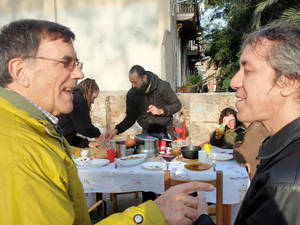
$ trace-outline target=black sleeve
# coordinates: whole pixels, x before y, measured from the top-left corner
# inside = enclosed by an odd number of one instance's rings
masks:
[[[72,135],[66,136],[65,137],[70,145],[81,148],[87,148],[89,144],[89,143],[88,139],[80,137],[75,134],[76,135]]]
[[[211,219],[211,217],[205,214],[202,214],[202,216],[201,214],[195,222],[194,225],[215,225],[214,221]]]
[[[122,133],[128,129],[136,122],[138,115],[138,111],[134,101],[134,94],[133,96],[130,90],[127,94],[126,99],[126,115],[122,122],[121,122],[115,127],[118,131],[118,135],[120,133]]]
[[[91,121],[90,115],[87,103],[85,99],[81,96],[74,96],[73,106],[73,110],[70,114],[70,118],[73,124],[74,129],[80,134],[84,136],[89,137],[91,138],[100,136],[101,133],[100,133],[99,129],[94,126]]]
[[[221,138],[220,139],[216,139],[216,132],[215,130],[211,136],[210,140],[210,144],[215,146],[219,147],[223,146],[224,132]]]

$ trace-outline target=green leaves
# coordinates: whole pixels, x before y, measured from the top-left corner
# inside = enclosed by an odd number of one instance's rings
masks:
[[[210,61],[209,65],[217,68],[218,80],[221,91],[231,91],[229,85],[232,77],[237,72],[239,68],[240,46],[245,35],[254,29],[269,24],[276,24],[284,22],[290,24],[300,27],[300,5],[299,0],[217,0],[205,0],[206,7],[214,7],[216,11],[223,7],[222,15],[216,15],[215,17],[224,18],[228,21],[225,27],[216,27],[210,30],[206,26],[206,34],[205,39],[207,47],[206,50],[206,55],[210,56]]]

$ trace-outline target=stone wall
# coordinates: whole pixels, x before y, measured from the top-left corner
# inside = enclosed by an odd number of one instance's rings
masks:
[[[188,133],[188,138],[190,138],[193,144],[196,145],[208,141],[211,133],[212,133],[217,125],[220,112],[223,108],[228,107],[235,108],[235,100],[234,93],[177,93],[182,105],[181,111],[174,115],[174,124],[181,125],[183,120],[185,119]],[[126,105],[126,92],[101,92],[99,97],[96,100],[92,112],[92,120],[100,125],[100,128],[103,133],[107,129],[113,128],[118,123],[125,117]],[[126,135],[133,135],[142,131],[138,124],[135,124],[134,126],[124,133],[119,135],[121,137],[126,137]]]

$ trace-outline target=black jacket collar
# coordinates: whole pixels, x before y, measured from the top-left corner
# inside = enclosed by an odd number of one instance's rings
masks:
[[[284,127],[274,135],[272,137],[268,137],[263,143],[259,150],[259,153],[257,159],[267,159],[272,157],[280,152],[292,142],[300,137],[300,116],[299,118],[293,121]]]

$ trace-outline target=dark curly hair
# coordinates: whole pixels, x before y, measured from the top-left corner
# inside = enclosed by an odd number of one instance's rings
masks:
[[[233,109],[228,107],[229,108],[224,108],[221,112],[219,119],[219,124],[222,124],[223,120],[223,119],[225,116],[234,115],[236,122],[236,127],[239,125],[237,124],[241,122],[238,121],[236,114],[238,113]]]

